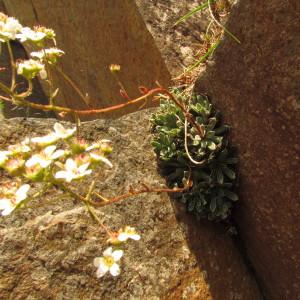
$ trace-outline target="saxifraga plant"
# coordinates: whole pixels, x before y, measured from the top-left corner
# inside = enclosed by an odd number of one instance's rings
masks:
[[[233,202],[238,201],[238,196],[232,191],[234,187],[236,179],[236,175],[233,167],[237,162],[237,158],[232,156],[232,151],[229,146],[228,139],[229,126],[222,124],[220,112],[215,109],[206,96],[194,96],[190,97],[181,92],[178,89],[173,92],[203,131],[203,136],[200,136],[196,128],[189,123],[186,118],[186,114],[173,102],[167,99],[162,96],[159,110],[152,115],[151,121],[153,125],[153,137],[152,144],[159,160],[159,165],[169,184],[181,185],[186,179],[188,173],[193,183],[191,189],[178,195],[179,199],[186,204],[188,211],[194,213],[199,217],[218,221],[228,219],[231,213]]]

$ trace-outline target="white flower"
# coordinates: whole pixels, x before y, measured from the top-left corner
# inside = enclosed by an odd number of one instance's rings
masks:
[[[128,240],[126,239],[132,239],[137,241],[141,238],[139,234],[138,235],[134,227],[126,226],[124,230],[122,231],[120,231],[118,238],[121,242],[126,241]]]
[[[46,33],[40,31],[32,30],[31,28],[27,27],[23,27],[20,33],[15,36],[20,40],[20,42],[30,41],[35,42],[39,42],[46,38]]]
[[[64,150],[60,150],[54,151],[56,150],[56,146],[54,145],[50,146],[49,146],[44,149],[38,154],[33,155],[30,159],[26,161],[25,166],[29,168],[30,168],[36,165],[40,165],[43,168],[45,168],[49,166],[52,162],[54,160],[60,157],[65,154]]]
[[[20,33],[15,36],[20,40],[20,42],[30,41],[38,44],[47,38],[48,39],[53,39],[55,38],[55,34],[53,30],[43,27],[34,27],[34,30],[28,27],[23,27]]]
[[[108,144],[112,142],[111,141],[106,139],[102,139],[86,148],[86,151],[90,151],[96,149],[102,149],[103,145],[105,148],[105,150],[107,146],[108,147],[111,149]]]
[[[0,166],[3,166],[8,159],[11,154],[11,152],[9,151],[0,151]]]
[[[29,140],[27,137],[26,139],[22,141],[22,142],[18,144],[12,145],[9,146],[8,149],[13,155],[16,154],[23,153],[27,153],[31,151],[31,148],[29,146]]]
[[[71,182],[74,179],[79,179],[83,177],[92,173],[92,170],[88,170],[87,168],[88,168],[90,163],[86,163],[81,165],[79,165],[72,159],[70,158],[66,160],[65,166],[65,170],[63,171],[59,171],[55,174],[55,178],[59,179],[63,179],[67,181],[67,182]]]
[[[96,274],[98,278],[102,277],[109,271],[112,276],[118,276],[120,273],[120,268],[118,264],[116,262],[120,260],[123,255],[123,251],[122,250],[118,250],[112,251],[112,247],[108,247],[103,253],[103,257],[98,257],[94,259],[94,266],[98,268]]]
[[[54,132],[52,132],[49,134],[45,136],[39,137],[35,137],[31,139],[31,142],[39,144],[41,146],[51,145],[52,144],[56,142],[60,139],[66,139],[70,137],[75,133],[76,129],[76,127],[75,127],[71,129],[65,129],[61,124],[56,122],[54,126]]]
[[[127,226],[123,229],[121,229],[116,233],[112,234],[112,235],[108,240],[109,243],[117,245],[123,242],[125,242],[129,239],[132,239],[136,241],[140,240],[141,237],[140,236],[136,231],[137,230],[133,227]]]
[[[56,122],[54,125],[54,133],[57,137],[62,139],[66,139],[72,136],[76,131],[76,127],[75,127],[71,129],[65,129],[61,124]]]
[[[19,22],[19,21],[12,17],[8,17],[3,14],[1,14],[0,19],[0,42],[5,42],[11,40],[15,40],[17,33],[21,31],[22,30],[22,26]]]
[[[56,48],[48,48],[50,49],[45,49],[40,51],[34,52],[33,51],[30,55],[35,58],[37,58],[41,60],[45,60],[52,64],[56,63],[57,59],[57,58],[61,57],[64,53],[65,52],[61,50]]]
[[[102,155],[97,153],[90,153],[90,158],[91,156],[92,161],[98,162],[102,162],[109,166],[111,168],[113,167],[112,163],[106,158]]]
[[[48,28],[41,26],[35,26],[34,29],[35,31],[44,33],[48,39],[54,39],[56,35],[53,29]]]
[[[45,69],[44,65],[40,62],[32,59],[28,59],[30,60],[27,60],[17,63],[17,74],[21,75],[28,79],[28,80],[33,79],[39,72],[40,74],[42,79],[45,79]]]
[[[24,184],[17,189],[14,194],[9,194],[4,198],[0,199],[0,209],[2,216],[7,215],[9,215],[16,207],[19,203],[27,198],[27,192],[29,191],[30,187],[28,184]]]
[[[88,151],[95,150],[93,149],[97,149],[101,146],[97,143],[93,143],[92,145],[88,146],[87,146],[85,150]]]
[[[39,137],[35,137],[31,139],[32,144],[33,143],[36,143],[40,145],[41,146],[45,146],[50,145],[58,141],[59,139],[55,134],[51,133],[51,134],[45,136]]]

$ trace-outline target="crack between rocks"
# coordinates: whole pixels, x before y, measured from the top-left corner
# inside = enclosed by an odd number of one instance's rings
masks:
[[[245,265],[256,284],[259,291],[263,300],[267,300],[266,294],[260,279],[259,278],[258,274],[253,266],[253,265],[250,259],[249,258],[245,244],[240,235],[238,234],[239,235],[235,236],[232,238],[243,260]],[[237,224],[234,224],[235,227],[238,228]]]

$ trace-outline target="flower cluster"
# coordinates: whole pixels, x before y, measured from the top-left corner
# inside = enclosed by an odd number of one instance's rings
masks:
[[[9,146],[6,150],[0,151],[0,167],[9,173],[10,175],[22,178],[26,181],[37,182],[46,182],[53,183],[63,181],[68,183],[82,178],[92,173],[93,169],[102,162],[112,168],[111,162],[105,156],[111,152],[111,148],[108,140],[101,140],[91,145],[89,145],[85,142],[74,137],[76,128],[66,129],[59,123],[55,123],[53,131],[46,135],[30,138],[26,138],[21,142],[17,144]],[[0,211],[2,211],[2,215],[6,215],[12,212],[20,202],[26,199],[25,195],[29,188],[28,183],[22,186],[18,185],[20,189],[11,189],[11,193],[4,192],[0,193]],[[57,143],[64,145],[58,149]]]
[[[22,27],[19,34],[18,33],[16,37],[22,42],[29,41],[34,43],[38,45],[44,45],[41,43],[47,39],[55,39],[55,32],[51,29],[46,28],[41,26],[37,26],[32,29],[28,27]]]
[[[98,278],[102,277],[109,271],[112,276],[118,276],[120,273],[120,268],[118,263],[124,253],[124,251],[120,249],[117,249],[113,251],[113,247],[108,247],[103,253],[103,257],[96,257],[94,260],[94,266],[97,268],[96,275]],[[108,242],[114,245],[119,245],[125,242],[129,239],[135,240],[136,241],[140,240],[140,235],[136,232],[135,228],[128,226],[127,225],[124,229],[120,229],[117,233],[112,233],[110,238],[109,238]]]
[[[35,77],[39,74],[42,80],[47,78],[47,73],[45,68],[45,64],[49,64],[53,65],[53,64],[57,63],[58,58],[62,56],[65,52],[57,48],[50,48],[48,49],[43,49],[39,51],[35,51],[30,53],[31,59],[26,60],[17,62],[17,73],[22,76],[29,80],[33,79]]]
[[[27,138],[15,145],[11,145],[6,149],[0,150],[0,170],[17,179],[1,184],[0,189],[0,216],[7,216],[20,207],[24,206],[27,202],[42,195],[46,189],[52,186],[70,194],[73,198],[83,200],[91,214],[99,224],[105,227],[92,211],[92,205],[97,203],[91,198],[97,194],[94,190],[94,180],[85,196],[76,193],[68,184],[84,178],[92,173],[98,165],[105,165],[112,169],[112,164],[107,156],[112,150],[109,140],[104,139],[91,144],[82,139],[75,137],[76,128],[65,128],[59,123],[55,123],[53,130],[46,135]],[[10,97],[13,104],[29,106],[24,100],[32,93],[33,86],[31,81],[38,76],[49,84],[49,103],[54,109],[54,101],[59,89],[54,90],[51,81],[51,72],[61,56],[66,53],[56,47],[55,32],[51,29],[40,26],[31,28],[22,26],[18,20],[0,13],[0,51],[2,43],[6,43],[8,48],[12,71],[11,87],[0,88]],[[129,240],[140,241],[140,236],[133,227],[127,226],[117,232],[112,232],[106,228],[110,238],[106,241],[112,245],[103,252],[103,256],[94,258],[94,265],[97,269],[97,277],[103,277],[108,271],[113,277],[120,274],[119,262],[124,254],[124,250],[120,249],[121,245]],[[29,44],[30,49],[34,49],[27,60],[15,60],[12,53],[10,42],[15,40]],[[16,75],[22,76],[28,80],[28,88],[25,92],[17,94],[15,90],[19,83]],[[38,182],[42,187],[38,192],[30,194],[30,184]],[[120,71],[120,65],[110,65],[111,73],[116,73]],[[58,69],[67,81],[71,81],[62,69]],[[71,85],[76,89],[75,83]],[[113,202],[108,200],[106,204]]]
[[[18,62],[17,67],[17,74],[21,75],[28,79],[29,80],[33,79],[37,74],[40,74],[40,76],[42,79],[46,79],[47,77],[47,73],[46,73],[44,64],[43,64],[39,61],[32,59],[28,59],[30,60],[26,60]]]
[[[26,60],[17,62],[16,66],[17,68],[17,74],[22,76],[26,78],[27,80],[31,80],[39,74],[42,79],[46,79],[47,75],[45,67],[45,64],[55,64],[58,58],[62,56],[65,53],[61,50],[53,47],[44,49],[45,43],[48,40],[52,40],[56,45],[55,36],[55,32],[51,29],[40,26],[35,27],[32,29],[28,27],[23,27],[18,20],[12,17],[9,17],[2,13],[0,13],[0,43],[4,42],[8,43],[13,40],[19,40],[21,43],[26,42],[32,43],[35,47],[36,46],[43,49],[42,50],[33,52],[29,55],[33,58]]]
[[[44,41],[48,39],[49,40],[55,40],[55,32],[51,29],[46,28],[41,26],[37,26],[32,29],[28,27],[23,27],[19,22],[19,21],[12,17],[8,17],[8,16],[0,12],[0,42],[6,42],[17,39],[22,43],[27,41],[32,42],[39,46],[42,46]]]
[[[12,17],[9,17],[2,13],[0,13],[0,42],[6,42],[10,40],[15,40],[18,33],[22,30],[22,26],[19,22],[19,21]]]

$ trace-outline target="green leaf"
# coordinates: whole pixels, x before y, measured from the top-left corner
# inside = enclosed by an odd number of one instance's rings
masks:
[[[190,72],[200,65],[202,63],[206,61],[213,53],[218,46],[219,46],[220,42],[220,41],[215,42],[217,43],[212,44],[206,53],[202,56],[190,67],[185,71],[184,72],[183,74],[189,73]]]
[[[188,203],[187,210],[191,212],[192,211],[194,210],[196,202],[195,199],[191,199]]]
[[[217,205],[217,201],[216,197],[213,197],[211,200],[210,206],[210,210],[213,212],[215,212]]]
[[[235,172],[226,166],[222,166],[222,169],[226,176],[231,179],[234,180],[236,177]]]
[[[156,151],[160,151],[162,148],[161,149],[161,145],[157,140],[153,140],[152,139],[151,144],[155,149]]]
[[[213,131],[209,131],[205,133],[207,134],[204,136],[208,139],[213,139],[215,136],[215,132]]]
[[[217,122],[217,119],[215,118],[209,118],[208,125],[209,130],[213,130]]]
[[[208,1],[207,1],[202,4],[198,6],[194,9],[190,11],[179,19],[178,19],[174,25],[175,26],[179,24],[180,23],[184,22],[196,13],[201,11],[208,7]]]
[[[222,125],[224,126],[221,126],[215,129],[215,135],[222,135],[230,130],[230,126],[226,125]]]
[[[238,195],[228,190],[224,190],[225,196],[231,200],[234,201],[238,201],[239,197],[238,199]]]
[[[217,169],[216,173],[217,177],[217,181],[219,184],[223,184],[224,180],[224,178],[222,170],[220,169],[221,168]]]
[[[203,179],[207,181],[210,181],[210,177],[206,172],[201,170],[197,170],[194,174],[194,177],[199,180],[199,179]]]
[[[198,202],[197,200],[196,207],[196,209],[198,213],[201,213],[203,210],[202,201],[201,197]]]
[[[226,161],[227,164],[237,164],[238,162],[238,158],[232,157],[230,159],[229,157]]]

